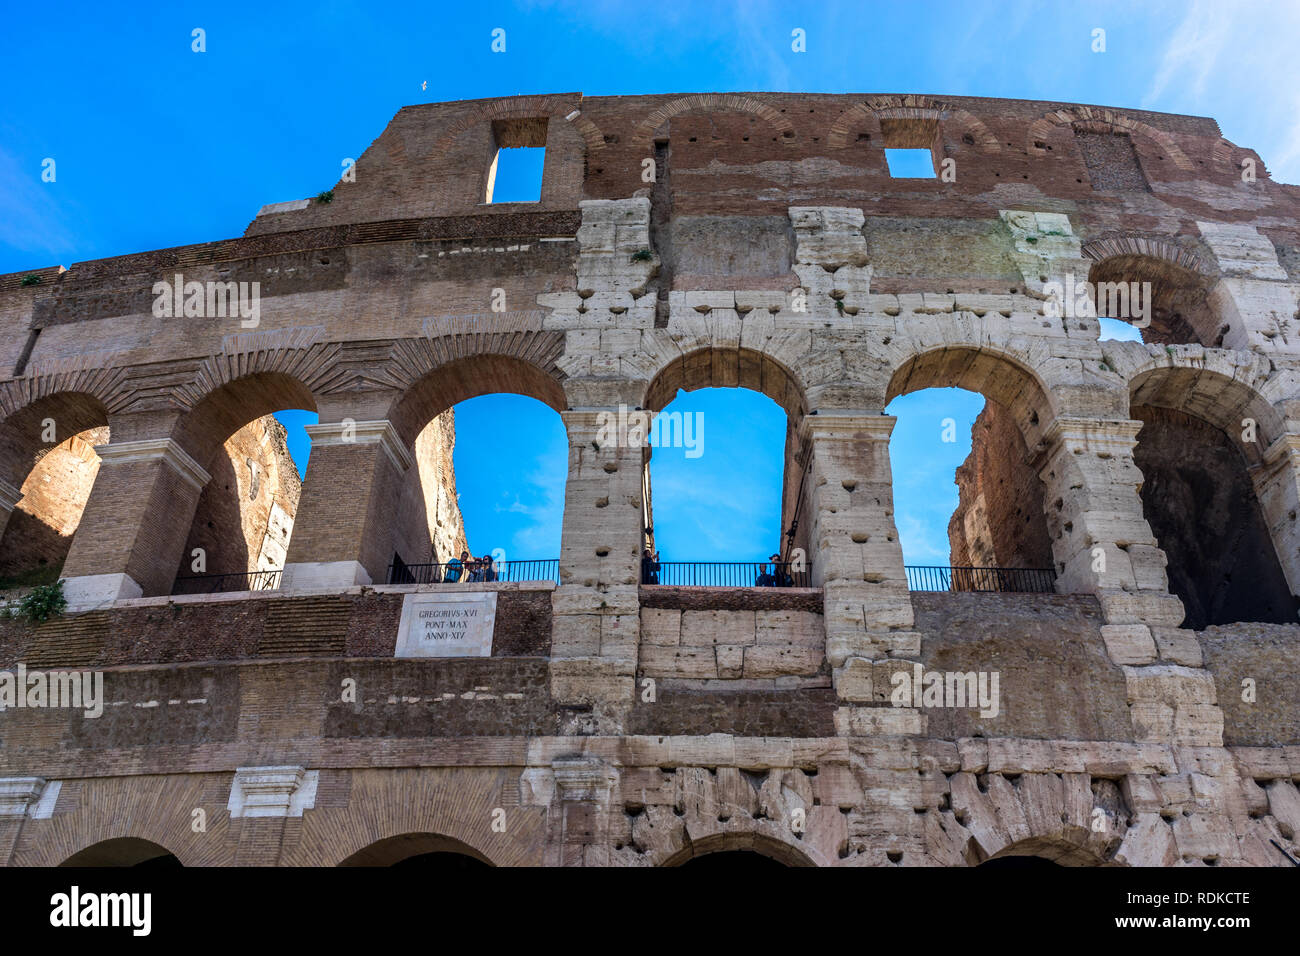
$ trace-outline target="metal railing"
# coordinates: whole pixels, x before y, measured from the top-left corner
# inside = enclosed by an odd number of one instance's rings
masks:
[[[905,566],[909,589],[913,591],[1018,592],[1031,593],[1055,593],[1055,572],[1051,569],[969,567],[928,566]]]
[[[642,565],[641,583],[675,586],[728,587],[810,587],[811,569],[806,566],[801,570],[793,570],[790,563],[779,563],[775,567],[769,562],[672,562],[661,561]]]
[[[250,572],[185,576],[178,577],[175,581],[172,590],[172,595],[206,594],[214,593],[248,591],[277,590],[280,586],[282,569]]]
[[[550,581],[559,582],[559,558],[492,562],[490,567],[485,563],[471,559],[463,564],[458,562],[407,564],[398,560],[389,566],[388,584],[415,584]]]

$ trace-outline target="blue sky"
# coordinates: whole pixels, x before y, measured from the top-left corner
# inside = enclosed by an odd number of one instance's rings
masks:
[[[698,91],[910,92],[1058,100],[1214,116],[1228,139],[1257,150],[1276,179],[1300,183],[1300,2],[1061,3],[1020,0],[894,3],[613,3],[609,2],[257,4],[233,2],[136,4],[40,3],[6,9],[0,54],[0,273],[238,236],[263,204],[315,195],[337,182],[342,157],[358,157],[400,107],[421,102],[566,91],[598,95]],[[656,453],[652,470],[658,542],[664,559],[745,559],[765,555],[778,539],[783,425],[765,397],[740,391],[682,397],[709,422],[704,456],[694,460]],[[500,546],[518,558],[558,555],[564,463],[563,432],[553,411],[487,396],[459,408],[457,466],[470,541],[476,551]],[[966,453],[980,398],[947,390],[897,399],[893,458],[900,534],[909,563],[935,563],[946,554],[946,524],[956,500],[951,474]],[[938,438],[943,417],[958,421],[959,442],[944,444]],[[491,31],[506,30],[506,53],[491,53]],[[206,53],[191,52],[193,28],[206,31]],[[794,28],[805,30],[807,53],[790,51]],[[45,158],[56,160],[56,182],[40,179]],[[1106,52],[1091,52],[1096,28],[1106,30]],[[292,443],[301,463],[305,456],[300,431]],[[303,416],[284,415],[295,432]]]

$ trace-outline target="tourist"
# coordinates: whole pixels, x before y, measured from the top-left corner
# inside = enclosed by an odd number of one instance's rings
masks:
[[[455,583],[459,581],[464,571],[465,562],[468,558],[468,551],[462,551],[459,558],[454,558],[447,563],[445,573],[443,579],[445,583]]]
[[[659,574],[660,566],[657,553],[652,553],[651,549],[647,547],[643,550],[643,554],[641,562],[642,568],[642,584],[659,584]]]

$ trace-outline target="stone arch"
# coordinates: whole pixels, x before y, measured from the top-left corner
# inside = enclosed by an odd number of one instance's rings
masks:
[[[284,371],[255,370],[239,376],[215,375],[210,380],[213,385],[176,424],[172,438],[211,476],[201,490],[191,515],[174,515],[189,530],[177,559],[176,576],[237,575],[282,569],[301,493],[301,479],[288,452],[285,428],[272,417],[275,412],[299,409],[316,412],[318,400],[304,380]],[[269,586],[273,579],[261,577],[245,582],[228,578],[228,589],[245,590]],[[198,581],[177,582],[177,586],[216,586],[211,578]],[[191,556],[196,548],[204,552],[202,570],[196,570]],[[225,363],[209,367],[226,371]]]
[[[375,841],[336,864],[340,867],[373,867],[392,866],[415,857],[430,854],[455,854],[488,866],[495,865],[487,856],[465,842],[439,834],[426,832],[401,834]]]
[[[502,793],[519,784],[519,770],[462,767],[458,768],[395,768],[348,771],[351,780],[347,807],[330,810],[319,808],[304,815],[302,841],[281,861],[283,865],[304,866],[383,865],[383,861],[366,863],[366,853],[381,853],[391,857],[407,842],[422,852],[445,850],[462,853],[495,866],[541,865],[546,837],[546,807],[536,806],[508,808],[509,833],[495,833],[490,825],[494,810],[501,805]]]
[[[1166,557],[1170,591],[1180,598],[1186,611],[1185,627],[1198,631],[1209,625],[1240,622],[1295,623],[1298,602],[1295,597],[1296,556],[1290,553],[1294,510],[1276,493],[1287,484],[1284,474],[1292,469],[1289,456],[1267,462],[1269,448],[1286,430],[1280,414],[1249,379],[1228,376],[1226,370],[1169,363],[1149,366],[1131,378],[1130,417],[1142,423],[1133,457],[1143,476],[1141,495],[1144,515]],[[1241,440],[1245,419],[1255,420],[1256,442]]]
[[[1214,271],[1201,257],[1165,238],[1129,234],[1099,237],[1082,246],[1084,257],[1093,260],[1087,279],[1096,290],[1097,314],[1124,320],[1138,317],[1130,298],[1133,284],[1150,284],[1150,302],[1142,301],[1143,311],[1148,310],[1149,325],[1143,331],[1143,341],[1150,343],[1220,345],[1229,328],[1221,327],[1207,296],[1215,280]],[[1117,302],[1121,310],[1128,304],[1131,315],[1112,315],[1115,295],[1102,292],[1102,284],[1120,282],[1127,291]]]
[[[1057,413],[1053,392],[1035,369],[1033,357],[973,344],[967,345],[956,344],[910,352],[895,364],[884,397],[885,405],[896,397],[926,388],[955,387],[978,393],[1001,406],[1010,414],[1029,449],[1036,448]]]
[[[1084,242],[1081,247],[1083,257],[1099,262],[1115,256],[1145,257],[1159,260],[1206,277],[1213,277],[1216,271],[1206,260],[1167,237],[1134,233],[1107,233]]]
[[[801,378],[788,366],[770,354],[734,344],[711,343],[684,349],[672,358],[659,357],[662,364],[657,365],[646,386],[642,406],[657,412],[672,401],[678,390],[692,391],[703,388],[743,388],[763,393],[784,409],[791,420],[797,422],[807,411],[807,399]]]
[[[1006,846],[987,858],[971,865],[993,868],[999,864],[1006,864],[1014,861],[1035,862],[1045,868],[1052,866],[1090,867],[1103,865],[1105,861],[1091,848],[1078,845],[1059,835],[1028,837]]]
[[[85,851],[121,840],[134,841],[123,848],[147,843],[175,856],[183,866],[227,866],[235,863],[235,845],[229,840],[231,820],[223,805],[220,810],[212,808],[212,793],[229,790],[229,774],[211,773],[88,778],[63,782],[53,817],[29,823],[14,851],[13,866],[57,866]],[[177,813],[177,808],[208,807],[205,832],[194,832],[190,810]]]
[[[811,848],[800,845],[794,840],[782,840],[765,833],[756,831],[715,832],[702,837],[692,837],[681,849],[656,863],[662,867],[673,867],[711,856],[734,853],[752,853],[790,867],[813,867],[826,864],[816,862],[813,857],[816,851]]]
[[[187,411],[196,408],[211,394],[243,378],[260,374],[285,376],[298,382],[311,393],[318,394],[337,384],[340,371],[337,366],[342,348],[340,344],[319,341],[325,331],[323,326],[309,326],[262,332],[244,332],[226,336],[221,352],[209,356],[201,362],[192,380],[179,385],[172,393],[174,401]]]
[[[126,867],[155,866],[170,862],[177,866],[183,865],[171,850],[155,842],[137,837],[119,837],[106,839],[79,850],[58,865],[62,867]]]
[[[110,411],[119,411],[129,403],[130,397],[125,383],[127,374],[118,353],[95,353],[63,359],[33,361],[22,378],[0,383],[0,422],[36,401],[62,393],[86,395]]]
[[[1256,421],[1258,442],[1235,442],[1248,464],[1252,466],[1262,463],[1264,452],[1287,430],[1283,415],[1262,392],[1267,380],[1267,360],[1257,356],[1248,356],[1256,364],[1248,365],[1237,364],[1243,356],[1239,353],[1216,350],[1210,351],[1190,346],[1168,352],[1150,348],[1147,359],[1127,375],[1130,407],[1155,406],[1183,412],[1201,419],[1232,436],[1240,436],[1245,418]]]
[[[790,120],[773,107],[741,94],[698,94],[677,98],[655,108],[634,130],[631,137],[632,144],[649,151],[655,133],[674,117],[691,111],[726,112],[730,111],[750,114],[768,124],[778,135],[778,141],[789,148],[795,145],[794,127]]]
[[[1031,155],[1040,155],[1046,151],[1035,144],[1044,141],[1053,130],[1068,126],[1078,131],[1115,133],[1122,132],[1150,140],[1163,150],[1178,169],[1188,171],[1194,169],[1194,164],[1170,134],[1111,109],[1090,106],[1070,107],[1048,112],[1030,125],[1026,134],[1026,151]]]
[[[52,583],[66,559],[99,468],[99,459],[93,448],[109,441],[109,412],[96,396],[80,392],[58,392],[36,399],[0,422],[0,578],[13,578],[16,584]]]
[[[401,439],[410,447],[428,422],[460,402],[479,396],[496,393],[513,393],[535,398],[559,412],[568,407],[562,384],[564,377],[555,364],[563,347],[563,337],[542,334],[531,341],[536,348],[509,352],[488,351],[465,354],[459,350],[452,354],[439,355],[434,342],[427,340],[413,343],[401,370],[402,389],[390,405],[387,415]]]
[[[957,468],[958,504],[949,521],[950,563],[958,567],[1023,568],[1045,569],[1054,565],[1054,544],[1046,505],[1047,489],[1032,460],[1054,418],[1049,389],[1027,363],[1005,353],[982,349],[958,347],[928,350],[911,356],[895,369],[886,392],[886,403],[898,396],[928,388],[955,387],[982,395],[987,401],[972,427],[970,456]],[[990,583],[984,579],[972,583],[986,588]]]
[[[873,132],[878,132],[879,121],[886,118],[909,119],[930,119],[938,121],[951,132],[970,137],[981,151],[987,153],[999,153],[1002,147],[997,138],[982,121],[967,111],[952,108],[937,100],[920,95],[873,97],[842,112],[830,129],[827,140],[828,148],[839,149],[849,145],[848,136],[864,121],[873,127]]]
[[[783,361],[766,352],[743,347],[735,343],[723,343],[711,338],[708,343],[692,349],[687,342],[679,343],[681,351],[674,350],[675,357],[659,354],[656,370],[647,383],[641,403],[642,407],[658,413],[674,400],[679,390],[690,391],[705,388],[741,388],[760,393],[773,400],[786,413],[785,461],[781,503],[780,538],[774,545],[775,550],[785,554],[788,548],[809,548],[807,522],[799,520],[807,507],[804,475],[810,464],[810,452],[800,435],[800,425],[809,408],[803,382],[796,372]],[[646,526],[651,528],[649,462],[647,456],[643,476],[643,492],[646,503]],[[788,538],[787,531],[795,528],[796,538]]]

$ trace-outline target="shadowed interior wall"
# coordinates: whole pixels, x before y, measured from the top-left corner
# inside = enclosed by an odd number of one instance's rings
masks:
[[[1042,481],[1026,461],[1026,445],[1014,420],[1000,404],[988,400],[972,427],[972,451],[954,477],[959,490],[959,503],[948,526],[953,566],[1020,568],[1052,568],[1051,545],[1044,512]]]
[[[1132,409],[1133,418],[1144,422],[1133,457],[1146,479],[1141,492],[1145,516],[1168,559],[1167,571],[1170,590],[1182,599],[1186,612],[1185,627],[1196,629],[1243,621],[1295,624],[1297,603],[1287,585],[1241,453],[1222,431],[1199,419],[1170,409],[1141,406]]]

